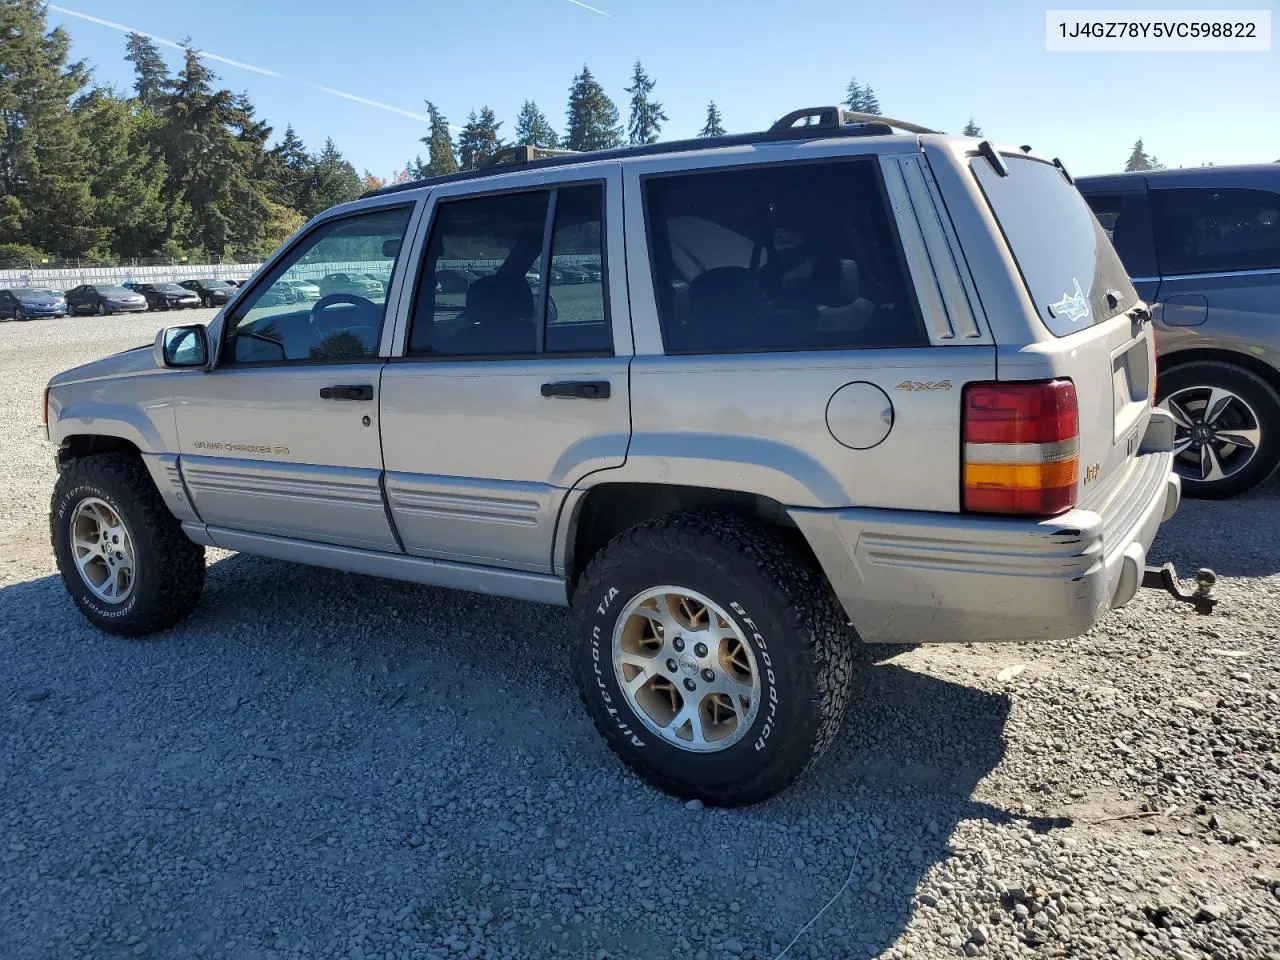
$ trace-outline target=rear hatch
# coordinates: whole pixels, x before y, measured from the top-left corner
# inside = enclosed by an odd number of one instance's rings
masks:
[[[1080,421],[1078,505],[1102,512],[1132,474],[1154,402],[1155,336],[1147,312],[1112,245],[1081,195],[1058,166],[1031,156],[1014,154],[1002,157],[1009,174],[1003,176],[985,156],[974,157],[970,164],[1011,250],[1041,324],[1051,336],[1036,335],[1031,348],[1056,378],[1069,378],[1075,385]],[[997,374],[1000,379],[1027,379],[1021,364],[1001,364],[998,350]]]

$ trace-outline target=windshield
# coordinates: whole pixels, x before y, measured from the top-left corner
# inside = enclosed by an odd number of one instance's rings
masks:
[[[100,295],[115,297],[124,297],[134,295],[133,292],[121,286],[104,285],[95,288]]]
[[[155,285],[155,289],[159,291],[177,293],[188,293],[190,292],[176,283],[162,283]]]
[[[221,280],[200,280],[199,283],[207,289],[225,289],[230,288],[230,285]]]
[[[1005,156],[1009,175],[1002,178],[984,156],[971,159],[972,169],[1001,228],[1041,320],[1053,334],[1060,337],[1108,319],[1134,306],[1139,299],[1116,252],[1080,193],[1054,165],[1026,156]]]
[[[10,292],[18,299],[46,298],[55,296],[51,291],[42,289],[30,288],[16,288]]]

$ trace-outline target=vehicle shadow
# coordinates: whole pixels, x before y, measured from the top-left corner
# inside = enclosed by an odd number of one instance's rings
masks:
[[[397,583],[237,555],[211,565],[204,600],[193,618],[146,643],[109,638],[84,624],[54,576],[0,589],[0,653],[12,667],[14,691],[49,687],[66,714],[33,713],[33,738],[58,738],[78,784],[110,809],[113,799],[147,788],[166,801],[132,828],[150,837],[150,858],[195,858],[229,890],[269,855],[291,883],[310,884],[308,921],[287,932],[290,942],[314,951],[346,935],[325,925],[343,897],[359,896],[413,920],[409,933],[425,948],[446,949],[455,916],[490,910],[517,955],[636,956],[711,954],[735,939],[744,958],[774,957],[837,892],[841,895],[787,955],[873,958],[895,942],[911,916],[922,877],[947,854],[946,843],[961,820],[1013,816],[973,799],[976,785],[1002,761],[1008,699],[888,663],[864,665],[844,730],[827,755],[794,788],[763,804],[734,810],[693,810],[631,776],[596,735],[568,678],[568,616],[557,608]],[[149,880],[163,865],[136,871],[122,863],[112,896],[151,901],[173,930],[160,952],[176,957],[243,922],[183,878],[156,897]],[[15,750],[8,792],[32,812],[15,838],[32,850],[95,829],[92,821],[68,812],[51,837],[39,836],[67,783],[37,762],[33,746]],[[233,804],[236,820],[216,819],[217,845],[190,824],[174,826],[170,809],[215,810],[214,798]],[[101,937],[121,917],[72,913],[56,935]],[[266,908],[250,921],[269,928]],[[707,906],[685,915],[685,903]]]
[[[1245,577],[1266,576],[1280,572],[1280,552],[1275,546],[1280,540],[1280,471],[1266,482],[1248,493],[1231,499],[1214,501],[1184,498],[1175,516],[1162,526],[1149,554],[1149,563],[1175,562],[1183,579],[1193,578],[1196,568],[1207,566],[1223,577]]]

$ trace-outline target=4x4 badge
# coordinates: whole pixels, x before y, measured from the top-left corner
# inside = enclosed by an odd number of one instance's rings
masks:
[[[935,382],[927,382],[907,380],[897,385],[894,389],[902,391],[948,391],[952,389],[952,385],[949,379]]]

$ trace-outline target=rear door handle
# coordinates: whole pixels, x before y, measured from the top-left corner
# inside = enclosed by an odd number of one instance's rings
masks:
[[[541,384],[541,393],[542,397],[553,397],[587,399],[608,399],[611,395],[611,382],[607,380],[597,381],[567,381]]]
[[[374,395],[372,385],[364,384],[362,385],[337,385],[320,388],[320,398],[332,400],[371,401]]]

